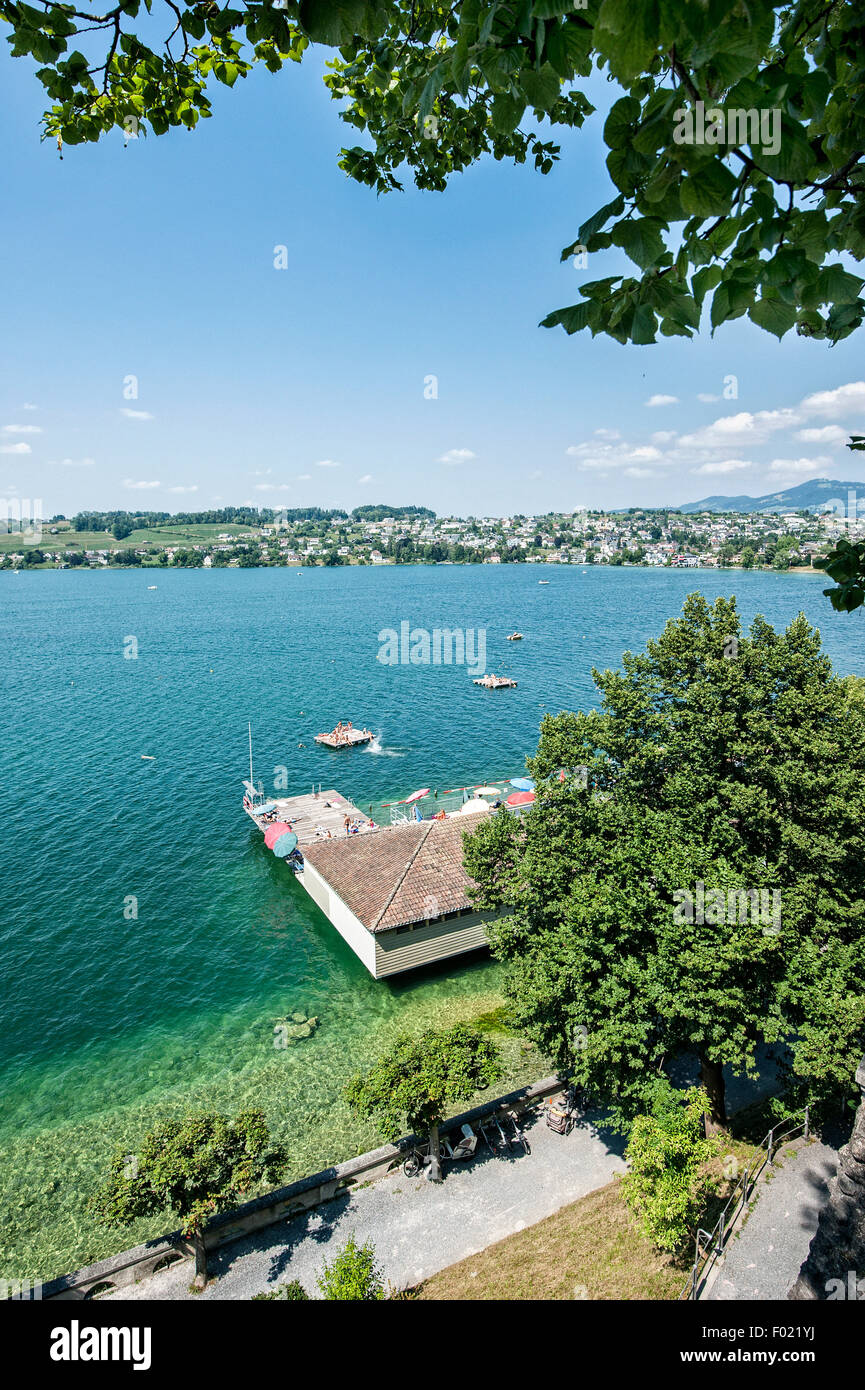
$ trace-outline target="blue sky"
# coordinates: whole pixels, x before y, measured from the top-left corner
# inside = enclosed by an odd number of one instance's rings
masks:
[[[192,134],[181,131],[124,144],[119,131],[98,144],[58,151],[38,139],[42,91],[27,60],[11,60],[1,55],[4,329],[0,343],[0,495],[41,498],[45,515],[88,507],[184,510],[231,504],[353,506],[366,502],[419,503],[445,514],[501,514],[592,506],[664,505],[718,493],[763,493],[813,477],[860,478],[865,458],[842,447],[849,431],[865,432],[865,375],[862,332],[834,348],[789,336],[781,343],[742,320],[694,340],[673,339],[645,349],[537,327],[546,312],[577,300],[579,283],[621,269],[618,252],[594,254],[584,270],[558,259],[584,219],[613,194],[603,161],[603,107],[619,93],[605,83],[592,84],[599,111],[579,133],[562,132],[563,159],[549,176],[489,160],[455,179],[443,195],[407,191],[379,199],[337,169],[337,150],[354,139],[320,82],[321,54],[274,77],[262,70],[214,97],[214,117]],[[287,247],[288,269],[273,268],[277,246]],[[724,378],[736,376],[737,399],[724,399]],[[424,396],[429,376],[437,377],[437,398]]]

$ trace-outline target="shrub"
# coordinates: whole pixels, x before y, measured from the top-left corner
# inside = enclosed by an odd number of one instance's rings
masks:
[[[375,1301],[385,1299],[381,1268],[376,1261],[374,1247],[368,1242],[359,1247],[352,1233],[344,1247],[329,1265],[326,1261],[321,1277],[316,1281],[325,1300],[350,1301]]]

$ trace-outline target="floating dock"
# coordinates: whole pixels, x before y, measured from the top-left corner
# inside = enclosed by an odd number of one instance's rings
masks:
[[[314,735],[314,741],[334,749],[354,746],[371,742],[375,736],[369,729],[357,729],[339,724],[332,732]]]
[[[474,679],[473,683],[486,689],[513,688],[517,688],[517,681],[507,677],[497,676],[491,673],[482,677]]]

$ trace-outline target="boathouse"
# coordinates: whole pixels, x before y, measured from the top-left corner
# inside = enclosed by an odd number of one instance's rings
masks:
[[[366,835],[346,836],[319,841],[304,848],[303,886],[374,977],[381,978],[464,953],[486,945],[485,923],[498,914],[476,912],[466,893],[471,882],[463,866],[462,834],[468,829],[465,816],[410,823]]]

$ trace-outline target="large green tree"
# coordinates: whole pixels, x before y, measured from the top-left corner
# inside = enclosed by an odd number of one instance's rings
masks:
[[[588,1087],[626,1124],[650,1103],[655,1081],[678,1054],[697,1053],[714,1128],[726,1124],[723,1065],[751,1073],[761,1041],[791,1040],[793,1094],[829,1104],[846,1095],[865,1039],[865,683],[836,677],[814,631],[801,615],[781,634],[759,617],[743,635],[734,599],[708,603],[696,593],[643,654],[624,653],[621,670],[593,673],[602,700],[599,711],[545,717],[530,770],[538,785],[537,803],[520,819],[500,812],[467,837],[465,859],[479,908],[511,910],[488,928],[494,951],[509,963],[507,989],[518,1024],[576,1081]]]
[[[484,154],[533,163],[546,174],[560,155],[554,127],[579,127],[593,108],[579,84],[600,70],[622,90],[603,127],[612,197],[600,210],[588,207],[565,258],[620,248],[637,269],[582,283],[578,303],[547,315],[543,323],[646,345],[661,335],[693,335],[708,304],[711,328],[743,315],[780,339],[787,331],[837,341],[852,332],[865,314],[861,281],[838,257],[865,258],[865,24],[859,0],[453,0],[272,0],[222,5],[210,0],[124,0],[106,9],[77,0],[0,0],[14,55],[34,59],[49,100],[44,132],[62,145],[97,139],[115,126],[133,135],[194,126],[211,112],[207,89],[213,81],[232,86],[259,62],[275,73],[317,43],[333,50],[325,81],[346,122],[367,138],[342,150],[339,164],[350,176],[383,192],[398,188],[405,169],[422,189],[437,189]]]

